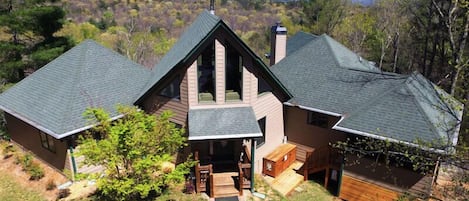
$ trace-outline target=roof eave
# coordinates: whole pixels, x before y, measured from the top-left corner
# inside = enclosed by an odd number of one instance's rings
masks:
[[[22,115],[4,107],[3,105],[0,105],[0,109],[23,121],[37,129],[55,138],[60,140],[60,139],[82,132],[91,128],[97,125],[98,124],[95,124],[89,125],[72,130],[61,134],[59,134],[47,128],[46,128]],[[113,121],[117,119],[121,118],[124,116],[121,114],[118,115],[113,117],[109,120]]]

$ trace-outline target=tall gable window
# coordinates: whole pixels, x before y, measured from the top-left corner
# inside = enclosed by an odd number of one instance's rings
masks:
[[[174,99],[180,100],[180,89],[181,81],[180,75],[177,75],[175,79],[159,93],[159,95]]]
[[[55,153],[56,149],[55,150],[55,145],[53,137],[52,137],[41,131],[39,131],[40,138],[42,147],[50,151]]]
[[[232,47],[228,46],[226,49],[226,60],[225,73],[226,71],[225,80],[226,84],[225,85],[225,100],[227,101],[238,100],[242,100],[242,84],[243,64],[243,60],[240,54]]]
[[[328,128],[328,115],[320,113],[309,111],[308,110],[307,117],[307,124],[320,127],[323,128]]]
[[[265,145],[265,141],[266,125],[266,117],[264,117],[260,119],[259,118],[258,123],[259,127],[262,133],[262,137],[256,138],[255,140],[257,145],[255,146],[259,147],[263,145],[264,143]]]
[[[199,102],[211,102],[215,100],[215,50],[214,43],[210,44],[205,50],[199,57],[197,60],[197,65],[198,87],[198,98]]]

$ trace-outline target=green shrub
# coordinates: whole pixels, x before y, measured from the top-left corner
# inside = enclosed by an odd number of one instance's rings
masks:
[[[30,175],[30,180],[39,180],[44,177],[44,172],[42,168],[36,163],[31,163],[27,170],[27,171]]]
[[[9,144],[7,144],[7,145],[3,147],[4,160],[5,159],[10,158],[16,151],[16,149],[13,145]]]
[[[4,112],[0,112],[0,140],[4,140],[9,141],[10,139],[10,137],[6,130],[6,121],[4,116]]]

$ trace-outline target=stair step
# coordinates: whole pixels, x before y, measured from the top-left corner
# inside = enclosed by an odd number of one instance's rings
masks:
[[[217,197],[221,197],[236,196],[240,193],[239,192],[234,186],[215,186],[214,191],[214,196]]]

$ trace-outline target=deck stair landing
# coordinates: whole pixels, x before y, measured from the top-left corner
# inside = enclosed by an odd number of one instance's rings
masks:
[[[225,172],[223,173],[215,173],[213,174],[214,186],[214,197],[216,198],[227,197],[238,196],[239,192],[237,188],[236,187],[235,181],[238,177],[238,173],[236,172]]]
[[[299,174],[298,174],[296,170],[300,169],[301,166],[303,166],[303,163],[299,161],[296,161],[291,165],[283,172],[281,174],[274,178],[269,176],[265,176],[264,178],[272,187],[283,195],[287,195],[289,193],[300,184],[304,179],[303,175]]]

